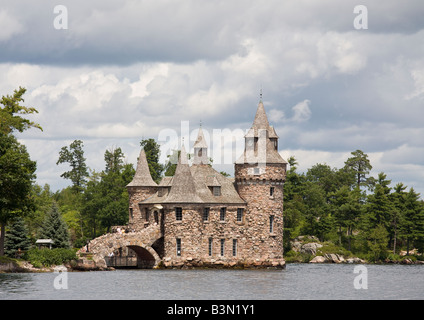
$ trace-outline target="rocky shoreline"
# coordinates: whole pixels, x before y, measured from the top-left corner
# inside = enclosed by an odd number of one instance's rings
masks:
[[[320,243],[317,238],[312,236],[308,237],[303,236],[299,236],[291,242],[292,250],[297,253],[310,255],[314,257],[307,263],[333,263],[340,264],[338,263],[361,264],[369,264],[371,263],[361,258],[355,257],[346,257],[340,254],[333,253],[317,254],[321,251],[319,249],[323,248],[323,244]],[[393,260],[387,259],[384,261],[380,262],[380,264],[403,264],[407,265],[418,264],[424,264],[424,261],[413,261],[410,257],[406,256],[401,260]]]

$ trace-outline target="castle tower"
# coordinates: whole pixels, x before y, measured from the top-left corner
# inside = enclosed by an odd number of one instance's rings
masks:
[[[140,209],[139,203],[144,200],[156,193],[158,186],[153,180],[150,173],[145,152],[142,148],[138,159],[136,171],[133,180],[126,186],[129,194],[129,225],[131,229],[137,230],[144,227],[144,216]]]
[[[248,225],[248,236],[252,250],[250,258],[257,261],[277,262],[283,258],[283,186],[285,179],[287,162],[278,154],[278,137],[273,127],[269,123],[262,100],[258,106],[255,118],[251,127],[245,136],[245,149],[243,155],[235,162],[235,182],[238,193],[247,203],[246,221]]]
[[[193,164],[208,164],[207,148],[208,148],[203,132],[202,127],[199,128],[199,129],[197,138],[193,147],[194,147],[194,159]]]

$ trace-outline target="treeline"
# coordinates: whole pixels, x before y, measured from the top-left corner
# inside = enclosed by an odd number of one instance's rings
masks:
[[[25,88],[20,88],[11,96],[3,96],[0,102],[0,209],[0,256],[4,254],[5,244],[7,253],[12,256],[20,250],[26,250],[39,238],[53,239],[57,248],[82,247],[91,239],[108,232],[113,225],[124,225],[128,223],[128,194],[125,187],[133,178],[135,171],[134,165],[125,163],[125,156],[120,148],[105,150],[104,156],[105,166],[101,172],[88,169],[84,155],[83,141],[77,140],[62,148],[57,156],[57,165],[70,168],[60,176],[71,181],[71,186],[55,192],[51,191],[49,185],[40,186],[35,183],[36,162],[31,160],[25,146],[19,143],[14,134],[32,128],[42,129],[40,125],[25,119],[25,115],[36,113],[36,109],[22,106]],[[382,260],[390,254],[396,254],[403,250],[410,252],[413,248],[422,254],[424,250],[424,204],[417,192],[401,183],[393,186],[385,173],[380,173],[376,179],[369,175],[372,167],[367,155],[360,150],[355,150],[342,168],[332,168],[326,164],[317,164],[303,173],[298,172],[296,159],[292,157],[288,159],[289,164],[284,189],[284,241],[285,253],[290,253],[292,240],[301,235],[315,236],[321,241],[330,242],[368,260]],[[165,175],[173,175],[176,161],[169,161],[164,165],[159,163],[160,148],[153,138],[140,141],[140,147],[144,148],[152,177],[157,182]],[[176,150],[173,157],[179,157]]]
[[[421,255],[424,250],[424,203],[412,187],[408,189],[402,182],[393,186],[385,173],[379,173],[377,178],[370,177],[372,166],[367,155],[359,149],[351,153],[351,157],[346,160],[344,167],[337,169],[324,164],[316,164],[305,173],[298,173],[297,168],[298,162],[294,157],[288,158],[289,166],[284,191],[284,240],[285,252],[289,252],[291,248],[291,240],[300,235],[309,235],[317,237],[321,241],[329,241],[342,247],[354,254],[361,256],[370,261],[385,260],[390,254],[395,255],[402,250],[406,250],[407,254],[415,247]]]

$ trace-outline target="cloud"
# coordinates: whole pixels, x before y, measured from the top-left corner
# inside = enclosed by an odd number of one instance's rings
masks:
[[[30,119],[42,125],[44,132],[30,130],[20,135],[38,163],[38,179],[58,185],[59,177],[55,160],[59,149],[76,139],[84,140],[87,156],[93,168],[103,170],[103,151],[114,144],[121,147],[134,164],[139,152],[139,140],[149,137],[156,138],[162,130],[173,130],[179,134],[181,121],[189,121],[194,130],[201,120],[204,128],[215,129],[245,130],[251,126],[259,99],[259,92],[263,87],[263,99],[269,120],[280,137],[280,150],[296,151],[300,162],[306,167],[322,161],[341,165],[352,150],[361,149],[375,159],[375,168],[402,180],[402,171],[408,185],[418,180],[412,175],[413,170],[423,171],[422,156],[424,76],[424,48],[420,46],[424,33],[422,19],[424,8],[419,0],[396,1],[388,0],[382,5],[376,1],[367,1],[369,30],[355,30],[353,26],[355,1],[313,0],[255,2],[251,0],[213,1],[188,0],[181,3],[173,1],[62,1],[68,10],[68,30],[56,30],[53,25],[55,1],[47,0],[35,6],[26,1],[18,0],[5,3],[0,11],[0,74],[0,94],[10,94],[20,86],[26,86],[25,105],[35,107],[40,111]],[[232,147],[225,145],[226,153]]]
[[[304,122],[310,119],[311,115],[311,111],[309,107],[309,106],[311,102],[310,100],[305,100],[295,105],[292,109],[294,113],[293,118],[292,116],[292,121],[297,122]]]
[[[25,30],[24,29],[23,25],[19,22],[17,18],[11,15],[8,11],[3,9],[4,10],[0,10],[0,42],[8,40],[14,36],[23,32]]]

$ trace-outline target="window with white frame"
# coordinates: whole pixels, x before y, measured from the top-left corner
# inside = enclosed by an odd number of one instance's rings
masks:
[[[220,196],[221,194],[221,187],[219,186],[214,186],[213,189],[213,195],[216,196]]]

